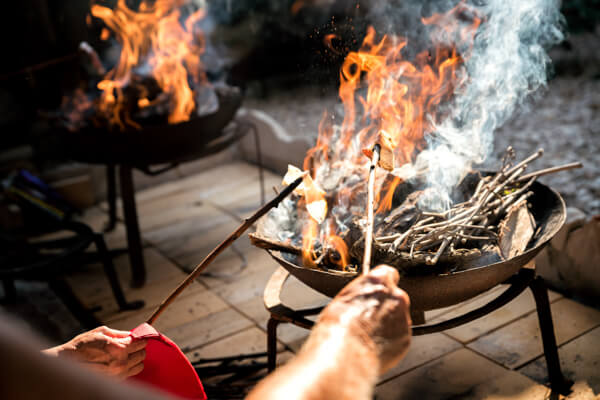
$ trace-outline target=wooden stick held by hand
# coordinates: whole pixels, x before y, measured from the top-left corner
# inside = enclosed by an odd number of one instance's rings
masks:
[[[370,269],[373,235],[374,213],[374,195],[375,175],[375,171],[379,161],[380,153],[381,148],[379,144],[376,144],[373,149],[369,173],[368,188],[367,211],[367,225],[365,231],[365,244],[362,269],[362,274],[368,274]]]
[[[191,284],[194,280],[221,252],[232,244],[245,231],[255,222],[272,208],[276,206],[296,188],[300,185],[305,175],[299,177],[283,190],[272,200],[261,208],[254,214],[243,222],[232,234],[209,253],[202,262],[195,267],[195,268],[160,305],[146,322],[152,325],[160,315],[176,298],[185,288]]]

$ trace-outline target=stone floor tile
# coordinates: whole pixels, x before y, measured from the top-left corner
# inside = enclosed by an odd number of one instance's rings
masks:
[[[245,248],[247,238],[241,237],[234,245],[236,250],[242,253],[244,259],[240,258],[239,253],[232,251],[223,252],[200,276],[200,280],[208,287],[213,288],[217,288],[224,285],[233,284],[250,276],[260,271],[275,271],[277,265],[266,251],[253,247]]]
[[[186,356],[193,362],[203,358],[214,358],[262,352],[266,352],[266,333],[257,327],[252,327],[243,331],[202,347],[186,352]],[[278,351],[283,350],[283,346],[279,345]]]
[[[150,247],[143,249],[143,254],[146,271],[146,285],[162,283],[169,279],[177,277],[181,279],[185,278],[185,273],[176,265],[157,250],[157,249]],[[131,271],[129,258],[129,254],[124,254],[114,259],[114,264],[125,292],[130,290],[129,283],[131,279]]]
[[[190,229],[190,220],[194,223],[194,231],[205,229],[210,229],[210,227],[226,222],[231,218],[227,214],[208,203],[197,199],[191,199],[187,201],[182,201],[178,199],[168,200],[160,207],[153,207],[139,214],[139,224],[143,236],[151,238],[155,241],[157,237],[161,237],[167,232],[173,232],[172,226],[178,226],[176,233],[180,235],[185,233],[184,229]]]
[[[268,267],[266,267],[255,271],[251,274],[232,283],[219,286],[213,290],[229,303],[236,306],[243,303],[250,301],[254,298],[258,297],[262,299],[264,290],[265,287],[274,270]]]
[[[535,310],[535,302],[532,293],[527,289],[510,302],[502,307],[493,312],[467,324],[445,331],[445,333],[463,343],[467,343],[479,337],[484,334],[519,318]],[[503,285],[455,307],[433,319],[438,321],[455,317],[482,306],[489,302],[501,294],[508,286]],[[549,298],[551,302],[556,300],[562,296],[554,292],[549,292]]]
[[[577,383],[574,387],[574,394],[568,398],[574,398],[578,395],[582,395],[590,390],[595,394],[600,395],[600,327],[599,327],[565,344],[559,348],[559,356],[561,363],[561,368],[565,377]],[[520,369],[519,372],[541,383],[548,384],[548,378],[545,357],[541,357]]]
[[[377,400],[400,399],[508,399],[517,400],[545,399],[548,392],[547,388],[516,372],[507,370],[467,349],[460,349],[386,382],[376,388],[376,396]]]
[[[220,187],[225,183],[234,184],[239,184],[240,181],[252,180],[257,179],[258,175],[255,167],[245,162],[233,162],[218,166],[218,173],[215,173],[215,169],[210,169],[204,172],[184,177],[157,185],[140,191],[136,193],[136,203],[140,205],[178,193],[193,190],[203,189],[202,196],[203,198],[209,195]]]
[[[145,302],[144,309],[153,309],[159,305],[183,280],[179,277],[175,277],[161,283],[149,285],[139,288],[133,288],[128,291],[127,296],[127,301],[142,300]],[[102,320],[114,320],[118,318],[125,318],[140,310],[120,311],[112,295],[109,292],[107,296],[89,303],[82,301],[86,306],[91,307],[100,306],[101,308],[95,315]],[[184,290],[186,295],[206,292],[207,289],[197,282],[194,282]]]
[[[101,264],[96,263],[82,267],[71,272],[65,277],[73,288],[77,295],[88,300],[96,300],[103,297],[112,297],[112,293],[107,279]],[[148,247],[142,250],[146,268],[146,285],[158,284],[175,277],[182,279],[185,275],[180,269],[154,249]],[[116,270],[122,288],[126,295],[132,290],[129,285],[131,277],[131,270],[128,254],[121,254],[113,259],[113,264]]]
[[[257,296],[251,299],[235,305],[236,310],[237,309],[247,317],[255,322],[255,324],[266,330],[267,322],[269,318],[269,314],[264,305],[263,296]]]
[[[261,207],[260,184],[258,180],[247,182],[232,189],[230,193],[221,193],[213,195],[207,198],[207,201],[216,206],[220,207],[237,216],[238,218],[243,219],[251,215]],[[266,171],[264,180],[265,202],[276,196],[272,189],[274,187],[281,188],[282,177],[278,176]]]
[[[199,263],[218,245],[224,240],[239,226],[239,222],[235,221],[232,217],[223,214],[224,216],[220,224],[211,226],[202,226],[202,221],[194,219],[192,219],[145,234],[148,240],[154,244],[161,252],[174,261],[185,270],[190,271]],[[238,240],[235,245],[243,252],[248,248],[244,247],[244,241]],[[227,256],[232,254],[232,249],[226,249],[221,256]],[[250,246],[249,241],[245,246]]]
[[[531,313],[525,317],[478,339],[467,346],[510,368],[516,368],[540,356],[543,350],[538,322],[537,313]],[[551,306],[557,341],[559,345],[578,336],[591,329],[600,325],[600,311],[587,307],[569,299],[564,298],[554,302]]]
[[[187,292],[182,293],[180,297],[176,298],[166,311],[163,312],[153,325],[158,329],[163,331],[195,321],[208,315],[228,308],[229,306],[219,297],[210,291],[206,289],[201,291]],[[157,306],[152,306],[139,310],[124,318],[117,314],[114,318],[103,321],[108,325],[117,329],[131,329],[136,326],[147,320],[155,310]]]
[[[458,349],[462,347],[460,343],[441,333],[435,333],[427,335],[417,336],[412,338],[410,347],[408,352],[404,359],[396,366],[380,377],[380,381],[386,381],[405,372]]]
[[[237,333],[253,326],[253,322],[243,316],[232,308],[228,308],[187,323],[162,331],[163,335],[164,334],[172,340],[185,352],[195,349],[208,343],[210,343]]]

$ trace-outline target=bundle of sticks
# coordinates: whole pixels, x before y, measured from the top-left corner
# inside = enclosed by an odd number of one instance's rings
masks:
[[[511,210],[523,205],[533,194],[530,188],[539,176],[568,169],[581,167],[581,163],[574,163],[524,174],[530,163],[543,155],[543,149],[539,150],[522,161],[513,166],[514,150],[509,147],[506,152],[501,169],[494,175],[481,178],[472,195],[467,201],[455,205],[445,212],[430,212],[420,211],[411,226],[406,231],[375,237],[376,246],[393,253],[408,252],[410,259],[419,258],[429,265],[435,265],[443,254],[454,254],[457,248],[465,247],[471,242],[475,242],[479,245],[496,242],[498,238],[498,225]]]
[[[484,263],[496,262],[508,257],[503,250],[512,245],[508,243],[517,239],[508,231],[515,228],[508,225],[512,217],[534,221],[527,209],[528,199],[533,195],[532,186],[539,176],[582,166],[577,162],[527,173],[527,169],[532,162],[543,155],[543,149],[539,150],[520,162],[515,163],[515,152],[511,147],[507,149],[498,172],[489,176],[473,173],[459,185],[464,201],[443,212],[428,212],[419,206],[420,198],[430,189],[418,190],[421,184],[407,183],[405,188],[397,187],[396,192],[413,188],[392,211],[385,215],[372,215],[374,192],[373,182],[376,166],[390,170],[381,161],[388,158],[382,147],[375,146],[368,155],[371,160],[367,201],[364,215],[355,215],[348,223],[349,229],[341,235],[349,250],[348,265],[341,267],[345,272],[358,271],[361,264],[363,272],[367,272],[371,263],[384,263],[394,266],[404,273],[418,273],[423,265],[438,265],[441,269],[459,264],[466,268]],[[289,240],[284,242],[271,237],[265,237],[259,228],[256,233],[250,235],[252,243],[258,247],[282,251],[289,254],[302,255],[302,250],[298,243]],[[313,265],[327,270],[341,269],[328,262],[336,252],[324,244],[315,248],[316,260]],[[519,252],[524,251],[531,236],[519,236]]]

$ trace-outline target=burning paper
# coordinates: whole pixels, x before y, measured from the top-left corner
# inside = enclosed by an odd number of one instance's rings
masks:
[[[309,214],[316,222],[320,224],[325,220],[327,213],[327,203],[325,199],[325,192],[317,185],[309,174],[292,165],[288,165],[288,170],[285,176],[284,176],[282,184],[287,186],[301,176],[304,176],[303,181],[293,192],[303,197],[306,203],[306,207]]]

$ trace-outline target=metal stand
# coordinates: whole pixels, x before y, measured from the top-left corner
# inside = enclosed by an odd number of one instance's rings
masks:
[[[127,166],[122,165],[119,167],[120,177],[121,196],[123,204],[123,209],[126,227],[129,252],[129,256],[132,274],[131,287],[138,288],[144,286],[146,279],[146,272],[142,249],[142,244],[137,214],[135,199],[135,191],[133,181],[132,168]]]
[[[132,274],[131,287],[138,288],[144,286],[146,279],[146,270],[143,255],[143,248],[135,200],[135,191],[133,179],[133,166],[108,164],[106,169],[107,185],[107,196],[109,220],[106,225],[105,232],[113,230],[117,222],[116,206],[117,202],[116,181],[116,169],[119,168],[120,192],[123,205],[124,222],[126,227],[129,258]],[[259,178],[261,204],[265,204],[264,172],[259,137],[256,127],[248,121],[236,120],[233,125],[233,132],[225,136],[207,144],[206,150],[202,154],[198,154],[195,158],[200,158],[220,152],[247,134],[252,131],[256,148],[256,155]],[[155,176],[168,171],[178,166],[177,162],[154,171],[148,166],[135,166],[135,168],[150,176]]]
[[[462,325],[484,316],[507,304],[529,287],[535,299],[550,382],[552,390],[561,394],[567,394],[572,384],[564,378],[560,365],[549,300],[546,286],[542,278],[535,276],[535,270],[530,268],[523,268],[505,283],[511,285],[503,293],[493,300],[479,308],[466,313],[460,316],[435,324],[413,326],[412,331],[413,337],[442,331]],[[281,292],[289,274],[284,268],[279,267],[271,277],[264,291],[264,302],[270,316],[267,326],[267,341],[268,369],[272,372],[276,367],[277,328],[280,323],[290,323],[306,329],[311,329],[315,322],[305,317],[318,314],[325,307],[298,310],[294,310],[284,305],[280,299]]]

